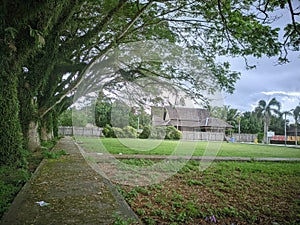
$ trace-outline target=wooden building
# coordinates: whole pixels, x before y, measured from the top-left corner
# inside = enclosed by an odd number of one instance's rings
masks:
[[[196,108],[188,108],[168,106],[166,107],[152,107],[152,126],[174,126],[179,130],[183,132],[187,131],[192,132],[190,131],[199,132],[217,132],[224,133],[228,129],[232,129],[233,126],[220,119],[211,117],[210,116],[208,111],[204,109]]]

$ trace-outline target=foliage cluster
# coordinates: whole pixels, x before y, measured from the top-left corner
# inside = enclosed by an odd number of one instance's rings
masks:
[[[136,138],[138,136],[137,131],[136,129],[130,126],[127,126],[122,129],[118,127],[112,127],[108,124],[106,124],[102,131],[103,135],[108,138]]]
[[[145,139],[148,138],[153,139],[157,139],[162,140],[160,139],[173,140],[177,140],[181,139],[182,135],[180,131],[178,130],[173,126],[162,127],[160,126],[153,127],[147,126],[149,127],[145,127],[143,131],[140,135],[139,138]]]
[[[82,89],[93,92],[91,83],[95,82],[95,72],[104,70],[96,68],[85,76],[91,65],[110,51],[129,43],[141,41],[164,40],[171,44],[179,43],[191,52],[194,57],[179,49],[163,49],[171,54],[175,53],[179,57],[173,57],[172,65],[165,64],[169,60],[145,60],[137,63],[138,59],[128,60],[122,64],[121,60],[114,61],[108,70],[113,71],[101,84],[101,89],[114,95],[129,84],[140,78],[155,77],[168,80],[191,96],[202,98],[199,90],[220,88],[233,93],[235,83],[239,77],[239,72],[231,71],[229,62],[218,62],[217,56],[244,56],[248,68],[246,57],[278,56],[280,62],[287,62],[287,50],[299,51],[299,24],[296,20],[299,14],[290,1],[233,1],[229,2],[217,1],[157,1],[153,0],[143,1],[85,1],[81,0],[75,1],[66,0],[58,1],[4,1],[0,7],[0,89],[3,90],[0,97],[1,114],[0,123],[1,130],[0,137],[1,155],[0,159],[3,164],[26,164],[22,149],[40,147],[39,139],[35,139],[30,131],[39,127],[47,133],[56,133],[51,130],[57,128],[57,117],[76,101],[76,91],[84,79],[86,84]],[[278,38],[280,28],[270,26],[277,18],[270,15],[280,10],[284,10],[285,6],[289,8],[289,13],[292,19],[285,24],[283,41]],[[207,87],[208,83],[198,79],[197,75],[204,65],[215,86]],[[175,66],[184,59],[193,62],[193,68],[189,70]],[[204,64],[196,64],[200,58]],[[138,97],[142,93],[137,93],[133,97]],[[152,49],[148,48],[145,54]]]
[[[112,127],[108,124],[106,124],[102,131],[103,135],[108,138],[132,138],[149,139],[147,138],[154,139],[179,140],[182,136],[181,132],[174,127],[173,126],[163,127],[155,127],[145,126],[143,130],[140,134],[138,134],[136,129],[130,126],[127,126],[122,129],[118,127]]]
[[[13,168],[6,166],[1,166],[0,169],[0,219],[3,214],[8,208],[15,197],[25,183],[30,177],[30,173],[26,170],[21,168],[15,169],[17,168]]]
[[[276,98],[272,98],[270,101],[260,100],[257,106],[253,111],[239,112],[238,109],[231,108],[230,106],[226,105],[223,107],[210,107],[206,108],[210,111],[210,115],[221,119],[232,125],[235,133],[242,133],[259,134],[259,142],[261,142],[260,136],[263,132],[263,141],[267,143],[267,141],[264,137],[266,136],[266,131],[273,131],[277,135],[284,135],[285,131],[285,127],[287,128],[291,127],[295,127],[295,137],[297,132],[296,131],[299,123],[300,113],[300,107],[299,105],[292,109],[288,111],[281,111],[281,104]],[[295,123],[293,124],[289,124],[289,120],[287,116],[293,116]]]
[[[170,140],[177,140],[181,139],[182,135],[181,132],[174,127],[172,126],[168,126],[166,129],[166,134],[165,139]]]
[[[55,151],[49,151],[51,152],[47,151],[44,151],[44,154],[45,158],[54,159],[56,159],[62,156],[67,154],[65,150],[61,149],[63,150]]]
[[[263,142],[264,134],[263,132],[259,132],[257,136],[258,142],[258,143],[262,143]]]

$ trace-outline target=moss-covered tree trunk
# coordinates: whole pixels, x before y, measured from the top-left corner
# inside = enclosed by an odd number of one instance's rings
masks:
[[[25,159],[23,153],[21,127],[18,112],[19,114],[19,107],[17,87],[18,87],[18,74],[14,65],[10,62],[13,62],[12,57],[10,51],[7,46],[3,46],[1,42],[0,47],[0,161],[2,166],[3,164],[10,165],[14,164],[16,165],[23,164]]]
[[[33,83],[32,78],[34,74],[30,72],[24,74],[28,77],[32,80],[27,79],[23,79],[19,81],[19,91],[20,111],[19,115],[21,123],[24,142],[24,147],[29,150],[34,151],[40,147],[40,139],[38,129],[39,123],[39,119],[37,115],[37,102],[35,94],[37,92],[35,88],[37,83]]]
[[[42,141],[48,141],[53,139],[54,138],[53,125],[53,117],[51,112],[47,114],[41,119],[40,128],[40,136]]]

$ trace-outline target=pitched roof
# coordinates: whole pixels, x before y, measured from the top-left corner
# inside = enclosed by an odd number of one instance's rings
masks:
[[[209,113],[207,110],[198,108],[187,108],[179,107],[167,106],[163,108],[161,107],[152,107],[152,119],[153,125],[159,126],[160,125],[164,126],[169,125],[187,127],[208,127],[229,128],[233,128],[233,126],[218,118],[209,117]]]
[[[209,116],[209,112],[207,110],[198,108],[186,108],[178,107],[169,106],[165,107],[168,113],[169,117],[170,120],[175,119],[193,121],[199,121],[204,119],[208,117]]]
[[[207,119],[206,117],[205,123],[203,120],[201,126],[206,127],[210,127],[227,128],[233,128],[233,126],[222,120],[217,118],[212,117],[208,117]]]

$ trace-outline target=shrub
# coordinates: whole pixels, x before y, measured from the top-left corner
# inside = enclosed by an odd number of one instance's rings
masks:
[[[137,136],[137,130],[134,128],[130,126],[127,126],[123,128],[123,130],[125,138],[136,138]]]
[[[154,139],[164,139],[166,134],[165,127],[152,127],[151,132],[151,133],[150,137]]]
[[[139,138],[144,139],[146,139],[150,137],[151,131],[151,127],[149,126],[145,126],[143,130],[139,136]]]
[[[166,132],[165,139],[172,140],[179,140],[182,136],[181,132],[174,127],[173,126],[169,126],[166,128]]]
[[[121,138],[125,138],[125,134],[123,130],[121,128],[117,127],[114,127],[112,128],[114,133],[114,137]]]
[[[67,155],[67,152],[64,150],[59,150],[61,151],[57,151],[53,152],[55,151],[51,152],[53,151],[48,152],[50,151],[45,151],[44,154],[45,158],[54,159],[56,159],[60,157],[60,156]]]
[[[259,132],[257,135],[258,143],[262,143],[264,135],[264,133],[263,132]]]
[[[103,135],[108,138],[111,137],[115,138],[116,136],[112,127],[108,124],[106,124],[102,131]]]
[[[0,219],[4,213],[9,207],[11,203],[24,184],[28,181],[30,177],[30,173],[26,170],[21,168],[11,167],[6,166],[2,165],[1,167],[0,165]]]
[[[162,126],[154,127],[146,126],[143,130],[141,134],[140,133],[139,138],[144,139],[148,138],[157,139],[164,139],[173,140],[177,140],[181,139],[182,135],[181,132],[174,127],[173,126],[163,127]]]

